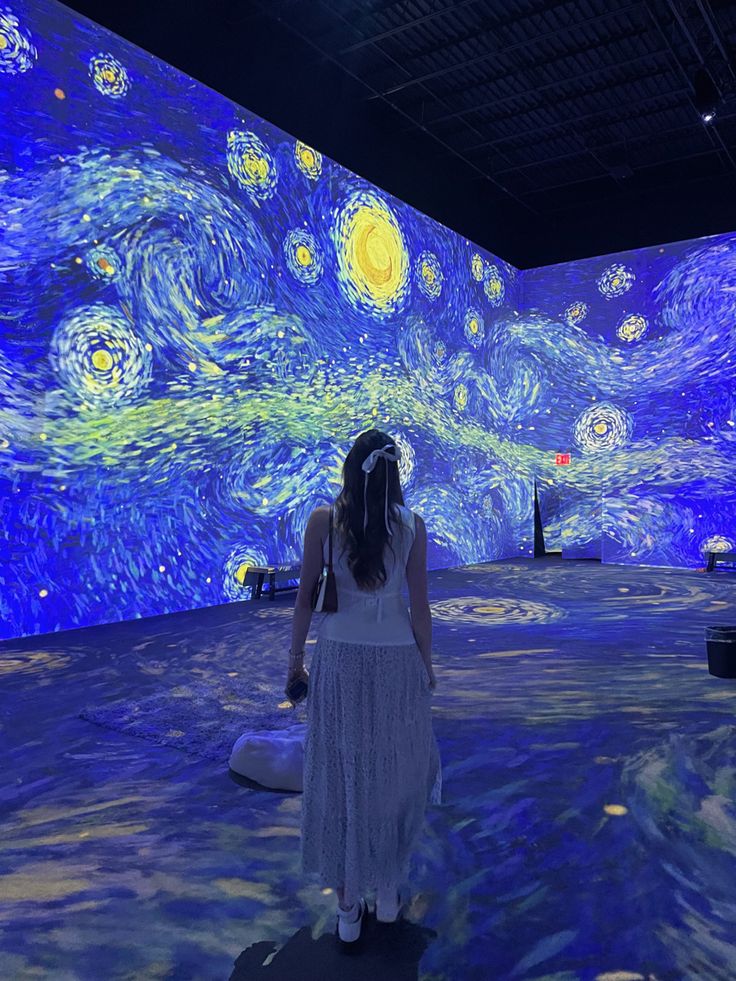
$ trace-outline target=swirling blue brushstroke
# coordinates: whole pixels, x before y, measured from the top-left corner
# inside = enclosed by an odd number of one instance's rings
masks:
[[[411,447],[406,499],[427,519],[433,567],[532,554],[532,490],[536,478],[550,542],[602,542],[603,557],[615,561],[698,566],[703,542],[734,539],[736,239],[733,235],[521,272],[325,158],[308,174],[297,164],[295,139],[61,6],[32,0],[13,5],[14,27],[35,46],[22,71],[4,73],[0,96],[0,483],[4,534],[0,540],[0,635],[11,636],[203,606],[246,595],[236,576],[246,560],[297,563],[310,509],[335,497],[343,453],[360,429],[379,424]],[[334,228],[342,206],[357,199],[380,199],[397,219],[410,272],[400,302],[375,314],[340,288]],[[89,60],[104,51],[131,81],[123,98],[103,98],[89,77]],[[268,194],[259,194],[258,160],[227,156],[229,133],[249,134],[268,168]],[[420,287],[415,270],[423,255],[441,270],[440,290]],[[631,341],[617,332],[627,318],[644,318],[647,330]],[[304,273],[291,246],[303,240],[318,261]],[[85,323],[86,350],[69,348],[69,324]],[[573,451],[572,467],[554,468],[557,451]],[[116,327],[107,357],[102,314]],[[623,267],[626,289],[613,282]]]
[[[528,545],[528,473],[513,474],[520,490],[505,501],[479,475],[488,458],[459,472],[465,426],[492,422],[495,410],[483,401],[490,381],[482,360],[486,329],[518,303],[517,272],[485,251],[481,260],[504,275],[505,304],[495,310],[469,268],[477,248],[327,159],[310,175],[297,165],[294,139],[70,11],[33,0],[13,7],[19,30],[33,39],[40,55],[25,71],[7,75],[0,95],[3,126],[0,163],[0,475],[5,533],[2,542],[2,635],[26,634],[200,606],[246,596],[237,574],[248,560],[297,564],[309,510],[336,495],[341,460],[355,433],[369,424],[382,425],[403,440],[411,465],[406,484],[408,498],[427,511],[432,565],[517,554]],[[339,290],[332,223],[342,203],[365,193],[381,198],[397,218],[412,271],[424,254],[435,257],[443,279],[439,297],[409,281],[407,297],[392,315],[372,319]],[[302,428],[294,393],[301,386],[345,403],[348,412],[316,434]],[[124,98],[102,98],[88,68],[100,51],[126,80]],[[297,276],[285,237],[303,238],[319,261],[318,274]],[[365,378],[383,377],[380,414],[370,415],[370,400],[351,410]],[[484,335],[476,350],[463,335],[469,308],[483,317]],[[250,144],[268,164],[267,194],[248,170]],[[461,510],[468,494],[484,509],[482,527]],[[238,405],[264,404],[246,429],[238,422]],[[406,402],[389,406],[393,385],[403,383]],[[253,134],[234,156],[232,134]],[[458,411],[456,389],[466,385],[468,405]],[[431,349],[423,349],[419,324],[427,322]],[[433,366],[442,348],[444,366],[436,377]]]

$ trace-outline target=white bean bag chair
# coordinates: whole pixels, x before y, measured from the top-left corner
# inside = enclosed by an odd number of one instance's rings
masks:
[[[273,731],[253,731],[243,733],[234,744],[229,761],[230,769],[236,773],[256,782],[269,789],[301,792],[303,788],[303,771],[304,741],[306,734],[306,725],[298,724],[284,729]]]

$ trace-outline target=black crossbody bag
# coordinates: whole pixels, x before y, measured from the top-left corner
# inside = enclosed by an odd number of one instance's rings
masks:
[[[333,509],[331,506],[329,515],[328,560],[327,567],[323,565],[322,572],[312,594],[311,605],[314,612],[331,613],[337,612],[338,608],[337,589],[333,566]]]

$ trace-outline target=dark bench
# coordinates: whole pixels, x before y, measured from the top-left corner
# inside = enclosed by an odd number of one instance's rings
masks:
[[[268,576],[268,596],[270,601],[274,601],[277,590],[277,577],[283,581],[298,578],[300,571],[300,566],[284,566],[270,565],[258,566],[254,565],[247,567],[243,581],[243,585],[247,585],[248,577],[255,578],[251,599],[256,600],[261,599],[266,578]],[[277,591],[284,591],[296,587],[288,584]]]
[[[736,562],[736,551],[718,551],[720,552],[710,551],[708,554],[708,560],[706,570],[709,572],[714,570],[718,562]]]

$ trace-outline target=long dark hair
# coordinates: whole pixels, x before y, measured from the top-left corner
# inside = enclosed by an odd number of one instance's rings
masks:
[[[390,544],[390,537],[385,522],[386,480],[388,485],[389,516],[393,515],[395,506],[404,504],[397,463],[380,458],[368,478],[367,503],[367,525],[364,533],[364,487],[365,475],[361,466],[372,451],[388,446],[395,448],[395,441],[387,434],[375,429],[360,434],[345,459],[343,467],[343,485],[335,505],[335,522],[348,553],[348,564],[359,587],[368,590],[376,589],[386,582],[384,554],[386,544]]]

